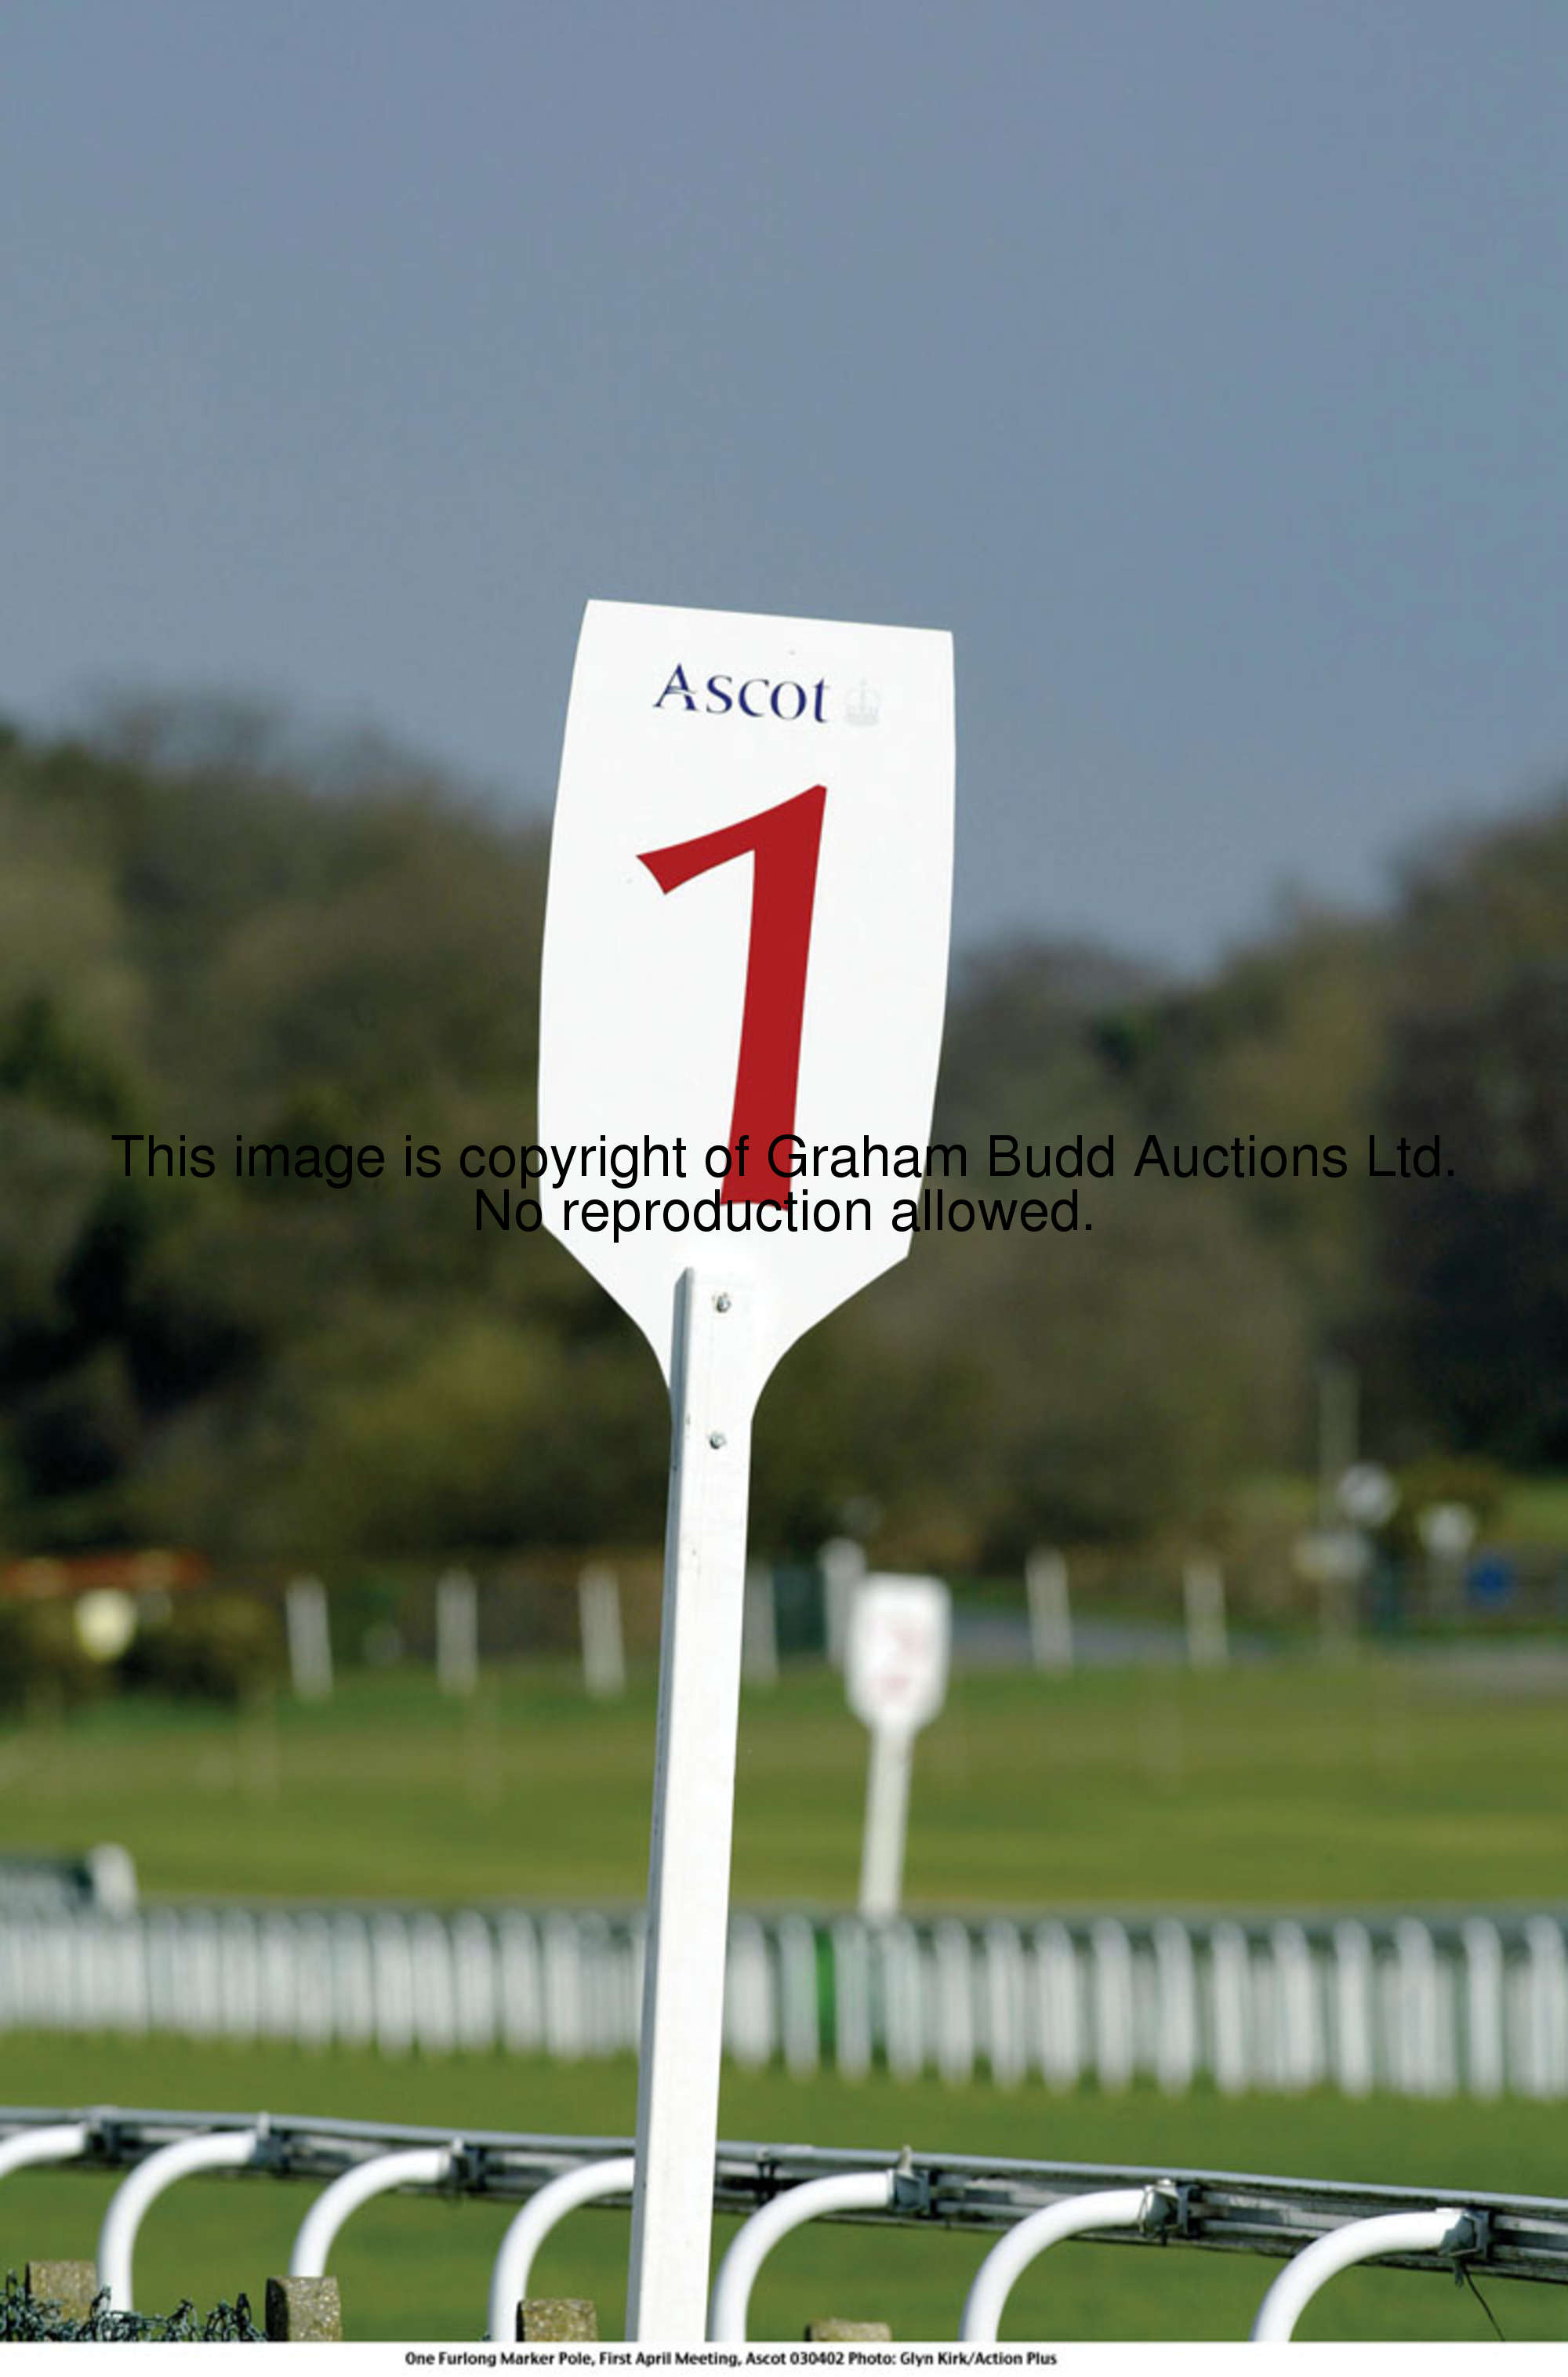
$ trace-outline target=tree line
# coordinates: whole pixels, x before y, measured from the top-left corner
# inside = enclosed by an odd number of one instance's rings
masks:
[[[658,1539],[667,1458],[662,1388],[643,1342],[559,1246],[475,1229],[460,1183],[357,1185],[212,1176],[147,1179],[114,1135],[383,1147],[397,1176],[405,1144],[520,1143],[533,1137],[545,840],[384,750],[302,754],[265,715],[144,704],[84,740],[6,735],[0,750],[0,1548],[19,1552],[154,1541],[194,1545],[226,1564]],[[996,1133],[1033,1142],[1343,1144],[1440,1139],[1454,1177],[1433,1182],[1315,1174],[1094,1180],[1093,1234],[933,1236],[791,1353],[762,1402],[756,1439],[755,1534],[781,1552],[856,1525],[885,1557],[946,1566],[1012,1558],[1032,1540],[1123,1543],[1203,1522],[1244,1474],[1311,1463],[1314,1368],[1329,1353],[1358,1365],[1369,1445],[1388,1459],[1482,1453],[1527,1468],[1568,1459],[1568,798],[1418,850],[1377,915],[1297,908],[1199,982],[1173,984],[1132,955],[1045,938],[976,951],[954,975],[933,1136],[985,1153]]]

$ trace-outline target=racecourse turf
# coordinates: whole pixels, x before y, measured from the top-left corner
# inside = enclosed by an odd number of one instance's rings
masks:
[[[1171,1671],[964,1674],[916,1751],[906,1887],[910,1904],[1031,1908],[1560,1902],[1568,1872],[1568,1697],[1550,1652],[1538,1659],[1368,1658],[1334,1667],[1301,1657],[1201,1676]],[[566,1670],[498,1673],[470,1706],[441,1701],[425,1675],[351,1670],[331,1703],[225,1713],[121,1701],[0,1732],[0,1846],[76,1848],[107,1837],[132,1848],[147,1892],[477,1900],[637,1898],[644,1888],[653,1704],[646,1677],[618,1704],[589,1704]],[[721,2122],[730,2137],[1235,2168],[1433,2186],[1568,2194],[1560,2107],[1371,2099],[1122,2096],[824,2077],[809,2084],[728,2070]],[[201,2043],[0,2037],[0,2102],[252,2109],[590,2133],[630,2132],[632,2066],[459,2057],[438,2061]],[[738,1899],[853,1902],[867,1746],[833,1678],[815,1670],[745,1701],[734,1874]],[[1273,2266],[1250,2256],[1073,2243],[1021,2282],[1009,2333],[1070,2338],[1243,2336]],[[484,2204],[390,2200],[355,2216],[336,2255],[353,2336],[461,2337],[481,2332],[486,2268],[506,2215]],[[754,2332],[788,2337],[819,2314],[887,2316],[902,2338],[951,2336],[981,2243],[957,2236],[819,2227],[787,2242],[758,2287]],[[307,2191],[268,2180],[190,2181],[150,2216],[138,2264],[143,2306],[250,2291],[282,2266]],[[1371,2270],[1337,2280],[1308,2317],[1306,2335],[1483,2338],[1490,2333],[1475,2296],[1440,2277]],[[0,2264],[90,2252],[109,2180],[62,2171],[0,2185]],[[593,2295],[611,2335],[624,2299],[625,2216],[578,2214],[540,2260],[540,2290]],[[1506,2335],[1568,2335],[1568,2289],[1482,2282]]]
[[[1431,2185],[1462,2198],[1466,2188],[1564,2192],[1562,2108],[1541,2105],[1415,2104],[1389,2099],[1164,2097],[1147,2088],[1112,2096],[886,2080],[802,2082],[726,2071],[720,2126],[735,2139],[1179,2165]],[[0,2040],[0,2099],[281,2112],[592,2134],[630,2133],[636,2074],[629,2060],[567,2065],[490,2057],[389,2062],[366,2054],[23,2036]],[[1048,2254],[1018,2285],[1003,2335],[1039,2339],[1242,2338],[1278,2263],[1249,2255],[1073,2242]],[[479,2203],[385,2198],[353,2216],[333,2254],[350,2338],[472,2339],[483,2334],[488,2268],[510,2211]],[[888,2318],[900,2340],[950,2338],[986,2241],[957,2234],[815,2225],[784,2243],[753,2295],[752,2335],[798,2339],[808,2320],[825,2315]],[[150,2214],[136,2257],[138,2307],[165,2311],[188,2295],[203,2307],[243,2289],[259,2305],[266,2275],[286,2268],[289,2242],[313,2196],[308,2186],[262,2177],[186,2180]],[[1334,2281],[1302,2323],[1306,2338],[1485,2339],[1491,2334],[1477,2299],[1443,2275],[1368,2269]],[[57,2170],[0,2181],[0,2268],[38,2257],[90,2257],[113,2178]],[[565,2221],[534,2264],[533,2290],[593,2298],[606,2335],[621,2333],[628,2232],[626,2215],[589,2207]],[[1508,2338],[1568,2339],[1568,2288],[1482,2279],[1482,2291]],[[719,2222],[714,2245],[721,2252],[734,2224]]]
[[[1557,1651],[1525,1649],[1495,1665],[1462,1652],[1328,1665],[1302,1656],[1207,1674],[1145,1668],[1048,1678],[1020,1671],[962,1673],[916,1751],[905,1894],[912,1906],[1239,1906],[1558,1901],[1568,1888],[1568,1670]],[[99,1838],[126,1843],[148,1892],[476,1900],[639,1898],[645,1886],[653,1714],[651,1677],[613,1704],[588,1702],[569,1671],[510,1669],[490,1676],[475,1702],[444,1701],[423,1671],[348,1672],[329,1704],[277,1703],[244,1714],[125,1700],[0,1729],[0,1846],[78,1848]],[[868,1750],[834,1677],[808,1668],[744,1701],[733,1881],[736,1900],[853,1903]]]

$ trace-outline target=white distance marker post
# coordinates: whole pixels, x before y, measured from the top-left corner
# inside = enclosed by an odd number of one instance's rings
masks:
[[[871,1741],[859,1900],[859,1913],[869,1920],[886,1920],[897,1914],[901,1900],[914,1735],[940,1711],[945,1698],[951,1642],[951,1597],[947,1586],[935,1579],[878,1575],[866,1578],[857,1589],[849,1613],[845,1664],[846,1691],[852,1710],[870,1730]]]
[[[897,1207],[920,1189],[940,1040],[951,894],[953,744],[951,639],[927,631],[592,603],[579,642],[553,834],[542,988],[539,1138],[557,1156],[537,1188],[545,1224],[631,1315],[653,1346],[671,1389],[672,1442],[628,2324],[632,2341],[697,2345],[705,2336],[744,1589],[750,1421],[758,1394],[782,1355],[807,1329],[909,1251]],[[815,1147],[852,1147],[863,1165],[856,1177],[816,1167]]]

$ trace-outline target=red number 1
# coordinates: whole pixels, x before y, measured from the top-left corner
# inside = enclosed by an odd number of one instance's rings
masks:
[[[751,853],[755,860],[747,974],[730,1138],[731,1164],[721,1192],[723,1201],[786,1203],[790,1187],[767,1164],[772,1141],[794,1130],[805,992],[825,791],[819,783],[751,818],[640,856],[665,893],[737,856]],[[747,1177],[740,1175],[739,1143],[747,1141]]]

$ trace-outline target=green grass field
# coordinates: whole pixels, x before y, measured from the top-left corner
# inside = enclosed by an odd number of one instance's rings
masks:
[[[1560,1667],[1471,1673],[1414,1656],[1332,1667],[1304,1658],[1207,1676],[1155,1670],[1091,1672],[1059,1682],[1016,1672],[964,1674],[916,1752],[906,1888],[910,1904],[1044,1907],[1097,1904],[1239,1905],[1561,1899],[1568,1886],[1568,1703]],[[0,1845],[76,1847],[103,1837],[126,1842],[152,1892],[478,1898],[640,1896],[645,1881],[653,1709],[651,1679],[611,1708],[587,1704],[570,1676],[535,1671],[501,1674],[473,1707],[443,1702],[422,1673],[351,1673],[327,1708],[281,1703],[273,1717],[248,1717],[125,1702],[0,1732]],[[737,1899],[851,1903],[856,1886],[867,1741],[831,1675],[805,1670],[746,1703],[742,1721],[734,1879]]]
[[[1160,2163],[1545,2193],[1563,2191],[1561,2108],[1341,2101],[1331,2097],[1173,2100],[1143,2089],[1118,2097],[872,2081],[857,2084],[726,2072],[721,2129],[730,2138]],[[0,2097],[42,2104],[119,2103],[328,2114],[437,2124],[626,2135],[633,2119],[634,2071],[629,2061],[568,2066],[485,2058],[392,2064],[367,2056],[26,2037],[0,2040]],[[1018,2338],[1242,2338],[1276,2264],[1249,2256],[1072,2243],[1049,2255],[1020,2282],[1005,2333]],[[365,2208],[345,2228],[335,2259],[351,2337],[460,2338],[482,2332],[488,2270],[509,2212],[481,2204],[389,2199]],[[888,2317],[902,2340],[951,2337],[984,2242],[958,2235],[817,2226],[784,2242],[756,2289],[753,2334],[789,2338],[817,2315]],[[311,2192],[296,2182],[218,2179],[186,2182],[150,2213],[138,2253],[138,2304],[162,2310],[190,2293],[203,2305],[243,2287],[258,2305],[266,2275],[281,2270]],[[1490,2333],[1476,2299],[1440,2276],[1377,2270],[1349,2274],[1327,2289],[1302,2327],[1308,2338],[1484,2339]],[[0,2263],[90,2254],[112,2178],[56,2171],[0,2182]],[[591,2207],[565,2222],[534,2267],[536,2290],[593,2297],[606,2335],[621,2330],[627,2217]],[[1568,2289],[1486,2280],[1482,2287],[1507,2337],[1568,2338]],[[733,2224],[717,2223],[720,2251]]]
[[[1550,1666],[1493,1678],[1409,1658],[1328,1667],[1304,1660],[1203,1677],[1161,1672],[965,1675],[916,1754],[908,1879],[910,1903],[976,1906],[1329,1905],[1562,1899],[1568,1863],[1568,1725]],[[131,1847],[148,1891],[471,1899],[639,1897],[644,1885],[652,1724],[650,1681],[612,1708],[590,1707],[568,1675],[504,1673],[469,1710],[440,1701],[426,1677],[351,1673],[330,1706],[245,1717],[123,1702],[0,1734],[0,1844],[67,1849],[109,1837]],[[1371,2100],[1072,2096],[887,2081],[802,2083],[727,2072],[722,2123],[730,2137],[1226,2168],[1445,2187],[1568,2193],[1561,2108]],[[0,2101],[289,2111],[427,2123],[626,2134],[633,2122],[632,2067],[465,2059],[395,2063],[347,2053],[11,2037],[0,2038]],[[736,1826],[736,1895],[850,1904],[855,1887],[867,1744],[832,1677],[804,1671],[745,1705]],[[1145,2339],[1244,2336],[1272,2267],[1247,2257],[1073,2244],[1042,2263],[1015,2296],[1014,2335]],[[472,2337],[483,2326],[485,2273],[506,2216],[491,2206],[389,2201],[355,2217],[338,2257],[353,2335]],[[980,2244],[957,2237],[820,2228],[787,2242],[757,2292],[757,2330],[789,2337],[818,2314],[888,2316],[902,2338],[952,2336]],[[281,2267],[308,2197],[297,2185],[222,2180],[189,2183],[150,2218],[138,2270],[144,2308],[249,2289]],[[1490,2334],[1474,2297],[1435,2277],[1372,2271],[1337,2281],[1310,2316],[1308,2335],[1480,2339]],[[0,2248],[6,2262],[90,2252],[110,2180],[59,2172],[0,2187]],[[535,2274],[541,2290],[592,2294],[610,2335],[622,2317],[625,2216],[588,2210],[561,2231]],[[1568,2291],[1499,2282],[1486,2289],[1507,2335],[1568,2335]]]

